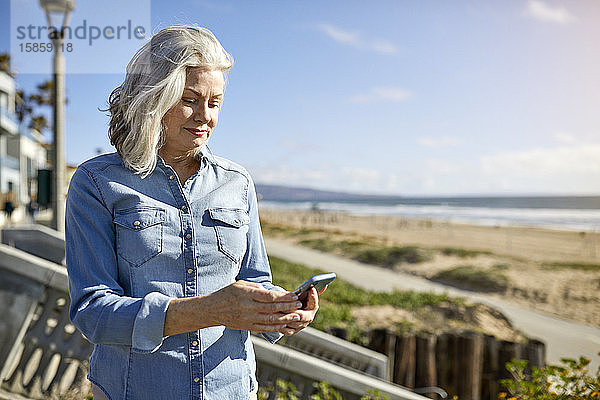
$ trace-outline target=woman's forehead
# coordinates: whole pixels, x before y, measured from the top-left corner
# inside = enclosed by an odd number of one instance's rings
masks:
[[[185,87],[187,89],[191,89],[203,94],[222,94],[224,86],[224,77],[222,71],[218,70],[210,70],[203,68],[196,67],[187,69]]]

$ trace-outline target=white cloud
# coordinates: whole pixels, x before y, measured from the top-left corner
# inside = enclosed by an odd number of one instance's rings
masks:
[[[348,166],[331,165],[325,163],[318,165],[312,165],[301,168],[292,168],[288,166],[276,165],[265,165],[248,167],[256,183],[273,184],[300,187],[307,187],[325,190],[360,193],[400,193],[399,183],[401,179],[387,171],[381,171],[375,168]]]
[[[330,183],[332,168],[324,165],[316,167],[306,168],[294,168],[284,165],[264,165],[249,167],[253,177],[256,182],[264,184],[274,184],[301,187],[323,187]]]
[[[325,33],[329,37],[336,41],[344,44],[348,44],[357,47],[359,47],[362,43],[358,33],[346,31],[333,26],[328,24],[318,24],[318,29]]]
[[[425,147],[445,147],[454,146],[460,144],[460,140],[455,137],[444,136],[440,137],[422,137],[417,139],[418,144]]]
[[[508,193],[521,194],[600,194],[600,143],[596,141],[558,144],[551,147],[538,148],[515,151],[503,151],[483,156],[448,158],[418,158],[411,161],[399,160],[395,167],[384,167],[373,161],[354,165],[335,165],[331,163],[307,164],[300,167],[291,167],[281,163],[266,164],[250,169],[257,183],[267,183],[347,192],[415,195],[492,194]]]
[[[366,103],[372,103],[381,101],[390,102],[403,102],[407,100],[412,97],[412,93],[406,90],[401,88],[385,87],[374,87],[369,91],[365,94],[358,94],[350,97],[349,101],[353,103],[363,104]]]
[[[565,144],[572,144],[577,142],[577,139],[573,136],[567,133],[564,133],[560,132],[555,134],[554,133],[553,137],[558,143]]]
[[[433,158],[424,160],[424,165],[425,169],[429,174],[442,175],[453,174],[457,174],[461,172],[464,167],[455,162],[444,159],[436,159]]]
[[[397,47],[392,43],[386,40],[380,39],[366,38],[359,32],[345,30],[329,24],[320,24],[316,26],[318,30],[324,33],[329,37],[337,42],[360,49],[367,50],[386,55],[392,55],[398,52]]]
[[[346,179],[350,179],[362,181],[377,181],[381,180],[382,176],[380,172],[374,169],[365,168],[361,167],[343,167],[341,170],[342,174]]]
[[[502,171],[502,173],[516,173],[533,178],[544,176],[575,177],[579,175],[600,177],[600,144],[580,144],[576,145],[566,145],[550,148],[541,148],[522,151],[500,153],[495,155],[481,157],[481,164],[484,172],[492,173]]]
[[[561,24],[567,24],[573,22],[575,18],[566,8],[558,6],[552,6],[540,0],[529,0],[524,14],[540,21]]]
[[[294,153],[299,153],[307,151],[320,151],[324,149],[313,142],[296,140],[292,139],[285,139],[278,142],[284,148]]]

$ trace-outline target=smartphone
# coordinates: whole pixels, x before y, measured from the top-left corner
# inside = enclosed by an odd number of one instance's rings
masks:
[[[310,278],[303,283],[297,288],[292,292],[298,296],[299,300],[305,303],[308,295],[308,291],[313,287],[319,292],[323,289],[336,278],[336,274],[332,272],[328,273],[316,275]]]

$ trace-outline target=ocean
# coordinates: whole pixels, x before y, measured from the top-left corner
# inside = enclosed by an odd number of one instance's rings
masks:
[[[317,209],[325,211],[343,212],[358,215],[381,215],[400,216],[412,218],[441,220],[448,222],[467,223],[494,226],[527,226],[586,232],[600,232],[600,196],[574,197],[566,196],[562,197],[474,197],[406,198],[369,201],[283,201],[261,200],[259,207],[269,209],[295,209],[304,210]]]

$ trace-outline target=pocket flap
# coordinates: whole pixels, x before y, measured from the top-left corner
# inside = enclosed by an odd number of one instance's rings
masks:
[[[216,220],[228,225],[238,228],[249,223],[250,219],[248,213],[244,210],[238,209],[216,208],[210,208],[208,209],[210,217],[214,220]]]
[[[114,219],[114,223],[126,228],[133,230],[141,230],[157,224],[165,222],[165,210],[156,208],[145,208],[143,209],[137,209],[121,211],[117,211]]]

